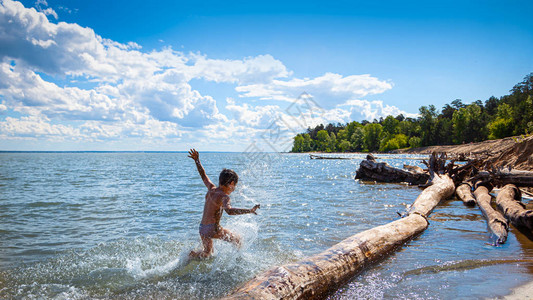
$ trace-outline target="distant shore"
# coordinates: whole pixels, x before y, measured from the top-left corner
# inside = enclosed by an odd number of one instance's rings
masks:
[[[489,140],[481,142],[457,145],[450,145],[432,146],[395,150],[388,152],[371,152],[374,154],[413,154],[428,155],[434,152],[445,152],[449,154],[483,154],[488,156],[490,161],[496,166],[503,167],[510,167],[523,170],[528,170],[533,171],[533,135],[526,137],[519,136],[515,137],[511,137],[495,140]],[[321,156],[326,155],[369,154],[365,152],[318,152],[304,152],[303,153]]]

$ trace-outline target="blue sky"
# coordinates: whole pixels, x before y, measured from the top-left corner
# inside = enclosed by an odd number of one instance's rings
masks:
[[[300,120],[305,120],[304,125],[378,118],[389,114],[415,116],[420,106],[434,104],[438,109],[457,98],[467,103],[504,95],[526,75],[533,71],[533,1],[331,1],[327,2],[181,1],[17,1],[1,0],[0,12],[0,150],[184,150],[193,146],[204,150],[241,151],[256,143],[268,150],[285,150],[286,143],[264,139],[265,133],[275,129],[286,138],[303,129]],[[304,111],[296,119],[287,110],[304,92],[320,110]]]

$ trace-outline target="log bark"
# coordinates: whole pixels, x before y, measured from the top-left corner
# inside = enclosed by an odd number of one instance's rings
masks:
[[[412,172],[389,166],[386,162],[378,163],[370,154],[366,160],[362,161],[356,173],[355,179],[382,182],[395,183],[406,182],[412,185],[425,184],[431,176],[428,173]]]
[[[504,216],[499,212],[493,209],[491,205],[492,196],[489,193],[492,188],[493,187],[489,186],[479,185],[474,192],[476,202],[487,222],[488,226],[491,231],[497,238],[496,244],[502,244],[506,242],[509,227],[508,223]]]
[[[470,180],[476,180],[489,181],[495,186],[504,186],[508,184],[512,184],[519,187],[533,187],[533,172],[529,171],[515,170],[498,170],[491,172],[485,171],[479,172],[479,174]]]
[[[414,173],[425,173],[425,172],[421,167],[408,165],[404,164],[403,167],[404,169]]]
[[[462,183],[457,186],[456,190],[456,194],[459,199],[462,200],[463,203],[468,206],[475,206],[476,202],[473,194],[472,193],[472,188],[470,184],[466,183]]]
[[[425,217],[427,217],[438,204],[441,200],[446,199],[452,196],[455,190],[455,186],[451,178],[447,175],[433,174],[433,177],[431,181],[431,185],[428,187],[420,194],[411,207],[408,214],[419,214]]]
[[[229,295],[222,299],[320,299],[344,284],[369,264],[378,260],[398,246],[406,242],[423,231],[428,225],[427,219],[419,215],[413,214],[399,220],[360,233],[348,238],[319,254],[304,259],[298,262],[272,268],[263,273],[258,275],[235,290]]]
[[[451,196],[455,190],[452,179],[445,175],[433,174],[433,184],[422,192],[415,201],[407,216],[399,220],[360,233],[348,238],[319,254],[304,259],[298,262],[276,267],[256,276],[236,289],[224,299],[320,299],[347,282],[365,267],[379,260],[399,246],[421,233],[428,225],[427,216],[440,201]]]
[[[521,196],[520,190],[514,185],[508,184],[501,189],[496,198],[496,203],[498,207],[510,221],[515,227],[520,228],[527,229],[531,234],[533,231],[533,210],[526,209],[524,204],[520,202]]]

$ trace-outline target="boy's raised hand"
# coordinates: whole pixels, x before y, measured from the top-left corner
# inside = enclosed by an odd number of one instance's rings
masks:
[[[191,149],[190,148],[188,157],[191,158],[196,161],[199,161],[199,155],[198,151],[195,150],[195,149]]]
[[[260,204],[256,205],[251,209],[251,212],[257,215],[256,210],[260,208]]]

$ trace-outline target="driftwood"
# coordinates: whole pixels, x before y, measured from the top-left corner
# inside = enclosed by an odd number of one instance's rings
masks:
[[[506,242],[509,227],[507,221],[503,215],[499,212],[493,209],[491,205],[492,196],[488,193],[492,190],[492,186],[488,185],[478,185],[474,193],[476,201],[482,213],[487,221],[488,226],[491,231],[497,238],[496,244],[502,244]]]
[[[431,185],[428,187],[420,194],[411,207],[408,214],[419,214],[425,217],[427,217],[438,204],[441,200],[446,199],[450,197],[454,194],[455,188],[454,184],[452,180],[449,176],[445,175],[436,174],[432,174]]]
[[[348,238],[319,254],[304,259],[298,262],[276,267],[256,276],[234,291],[224,299],[320,299],[344,284],[369,264],[378,260],[398,246],[406,242],[423,231],[429,225],[424,217],[415,214],[393,222],[360,233]]]
[[[369,264],[377,261],[392,250],[416,236],[426,229],[429,224],[426,218],[431,211],[440,201],[453,195],[454,187],[452,180],[446,175],[441,175],[432,172],[433,184],[422,192],[416,200],[407,216],[399,220],[360,233],[348,238],[319,254],[304,259],[298,262],[276,267],[256,276],[236,289],[224,299],[313,299],[322,298],[332,291],[344,284]]]
[[[472,186],[468,183],[462,183],[457,186],[456,190],[456,194],[459,199],[462,200],[465,205],[470,206],[475,206],[476,202],[476,201],[473,194],[472,193]]]
[[[360,165],[356,173],[355,179],[382,182],[406,182],[413,185],[423,184],[427,182],[430,176],[426,173],[412,172],[392,167],[385,163],[378,163],[372,155],[368,155],[366,160],[361,161]]]
[[[508,184],[501,189],[496,198],[496,203],[498,207],[510,221],[514,226],[518,228],[527,229],[531,234],[533,231],[533,210],[526,209],[524,204],[520,202],[521,196],[520,190],[514,185]]]
[[[491,182],[494,186],[504,186],[508,184],[512,184],[519,187],[533,187],[533,172],[528,171],[512,170],[495,170],[491,171],[481,171],[469,181],[475,181],[479,180],[487,182]]]
[[[311,160],[312,159],[352,159],[348,157],[336,157],[322,156],[311,154],[309,154]]]
[[[421,167],[408,165],[404,164],[403,167],[405,169],[411,172],[416,173],[427,173]]]

